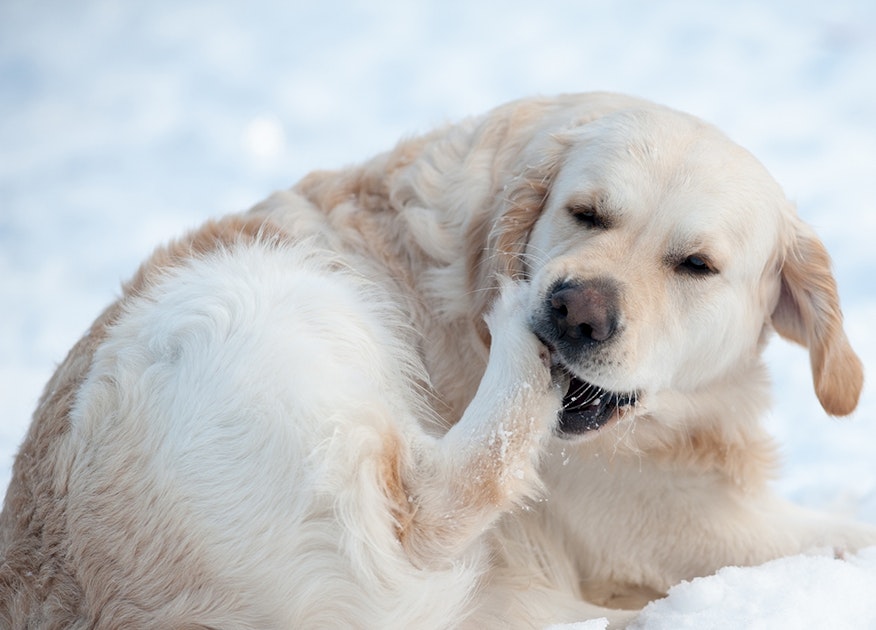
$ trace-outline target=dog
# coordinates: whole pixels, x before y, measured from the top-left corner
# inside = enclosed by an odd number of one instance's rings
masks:
[[[10,628],[142,628],[532,628],[602,617],[621,627],[646,603],[682,580],[826,546],[840,553],[876,543],[876,528],[797,508],[774,495],[766,483],[776,468],[775,446],[760,421],[768,405],[768,376],[760,354],[773,332],[809,348],[815,392],[828,414],[852,413],[862,388],[862,365],[847,341],[828,254],[761,163],[696,117],[633,97],[595,93],[521,100],[407,141],[359,166],[313,173],[246,212],[219,219],[156,251],[68,355],[47,385],[16,459],[0,522],[0,620]]]

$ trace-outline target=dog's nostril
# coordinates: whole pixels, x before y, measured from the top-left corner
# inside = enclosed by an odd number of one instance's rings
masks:
[[[568,309],[555,294],[550,300],[552,316],[556,322],[563,321],[564,323],[568,315]]]

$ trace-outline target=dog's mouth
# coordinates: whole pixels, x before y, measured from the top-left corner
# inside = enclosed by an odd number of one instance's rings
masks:
[[[557,431],[560,436],[575,436],[598,430],[614,419],[619,417],[636,404],[638,396],[635,392],[625,393],[609,391],[582,380],[573,375],[563,368],[569,379],[569,387],[564,397]]]
[[[579,378],[568,368],[555,348],[539,336],[550,352],[551,369],[555,382],[566,385],[556,433],[561,437],[570,438],[597,431],[615,419],[624,415],[637,404],[639,396],[638,392],[613,392]]]

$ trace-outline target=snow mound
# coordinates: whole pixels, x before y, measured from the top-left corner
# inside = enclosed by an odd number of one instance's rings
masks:
[[[733,630],[773,630],[777,628],[812,629],[876,629],[876,546],[842,560],[826,555],[796,556],[778,559],[757,567],[725,567],[714,575],[680,583],[670,590],[668,597],[649,604],[631,627],[637,630],[682,630],[686,629]]]

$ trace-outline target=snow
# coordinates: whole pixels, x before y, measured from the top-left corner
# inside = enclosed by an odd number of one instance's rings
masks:
[[[829,556],[798,556],[774,560],[755,570],[736,567],[725,567],[713,576],[682,583],[671,589],[669,597],[650,603],[633,625],[633,629],[666,630],[702,629],[717,630],[771,630],[777,628],[804,628],[859,629],[876,627],[876,548],[871,548],[844,562]]]
[[[633,93],[689,111],[715,123],[765,162],[833,252],[849,336],[870,374],[876,373],[876,211],[876,4],[868,0],[836,0],[826,3],[771,0],[647,2],[643,0],[473,3],[465,0],[431,0],[423,2],[206,2],[83,0],[71,3],[3,0],[0,11],[0,488],[8,483],[12,458],[42,387],[61,358],[154,246],[209,217],[245,208],[314,169],[342,166],[386,149],[399,138],[525,95],[599,89]],[[843,562],[825,557],[795,557],[754,568],[728,568],[713,576],[677,586],[667,600],[652,604],[642,617],[643,628],[875,627],[876,558],[870,550]],[[783,495],[802,504],[876,523],[876,389],[870,379],[855,417],[839,420],[827,419],[813,396],[805,351],[777,341],[767,351],[775,382],[776,407],[766,423],[783,447],[785,466],[775,488]]]

